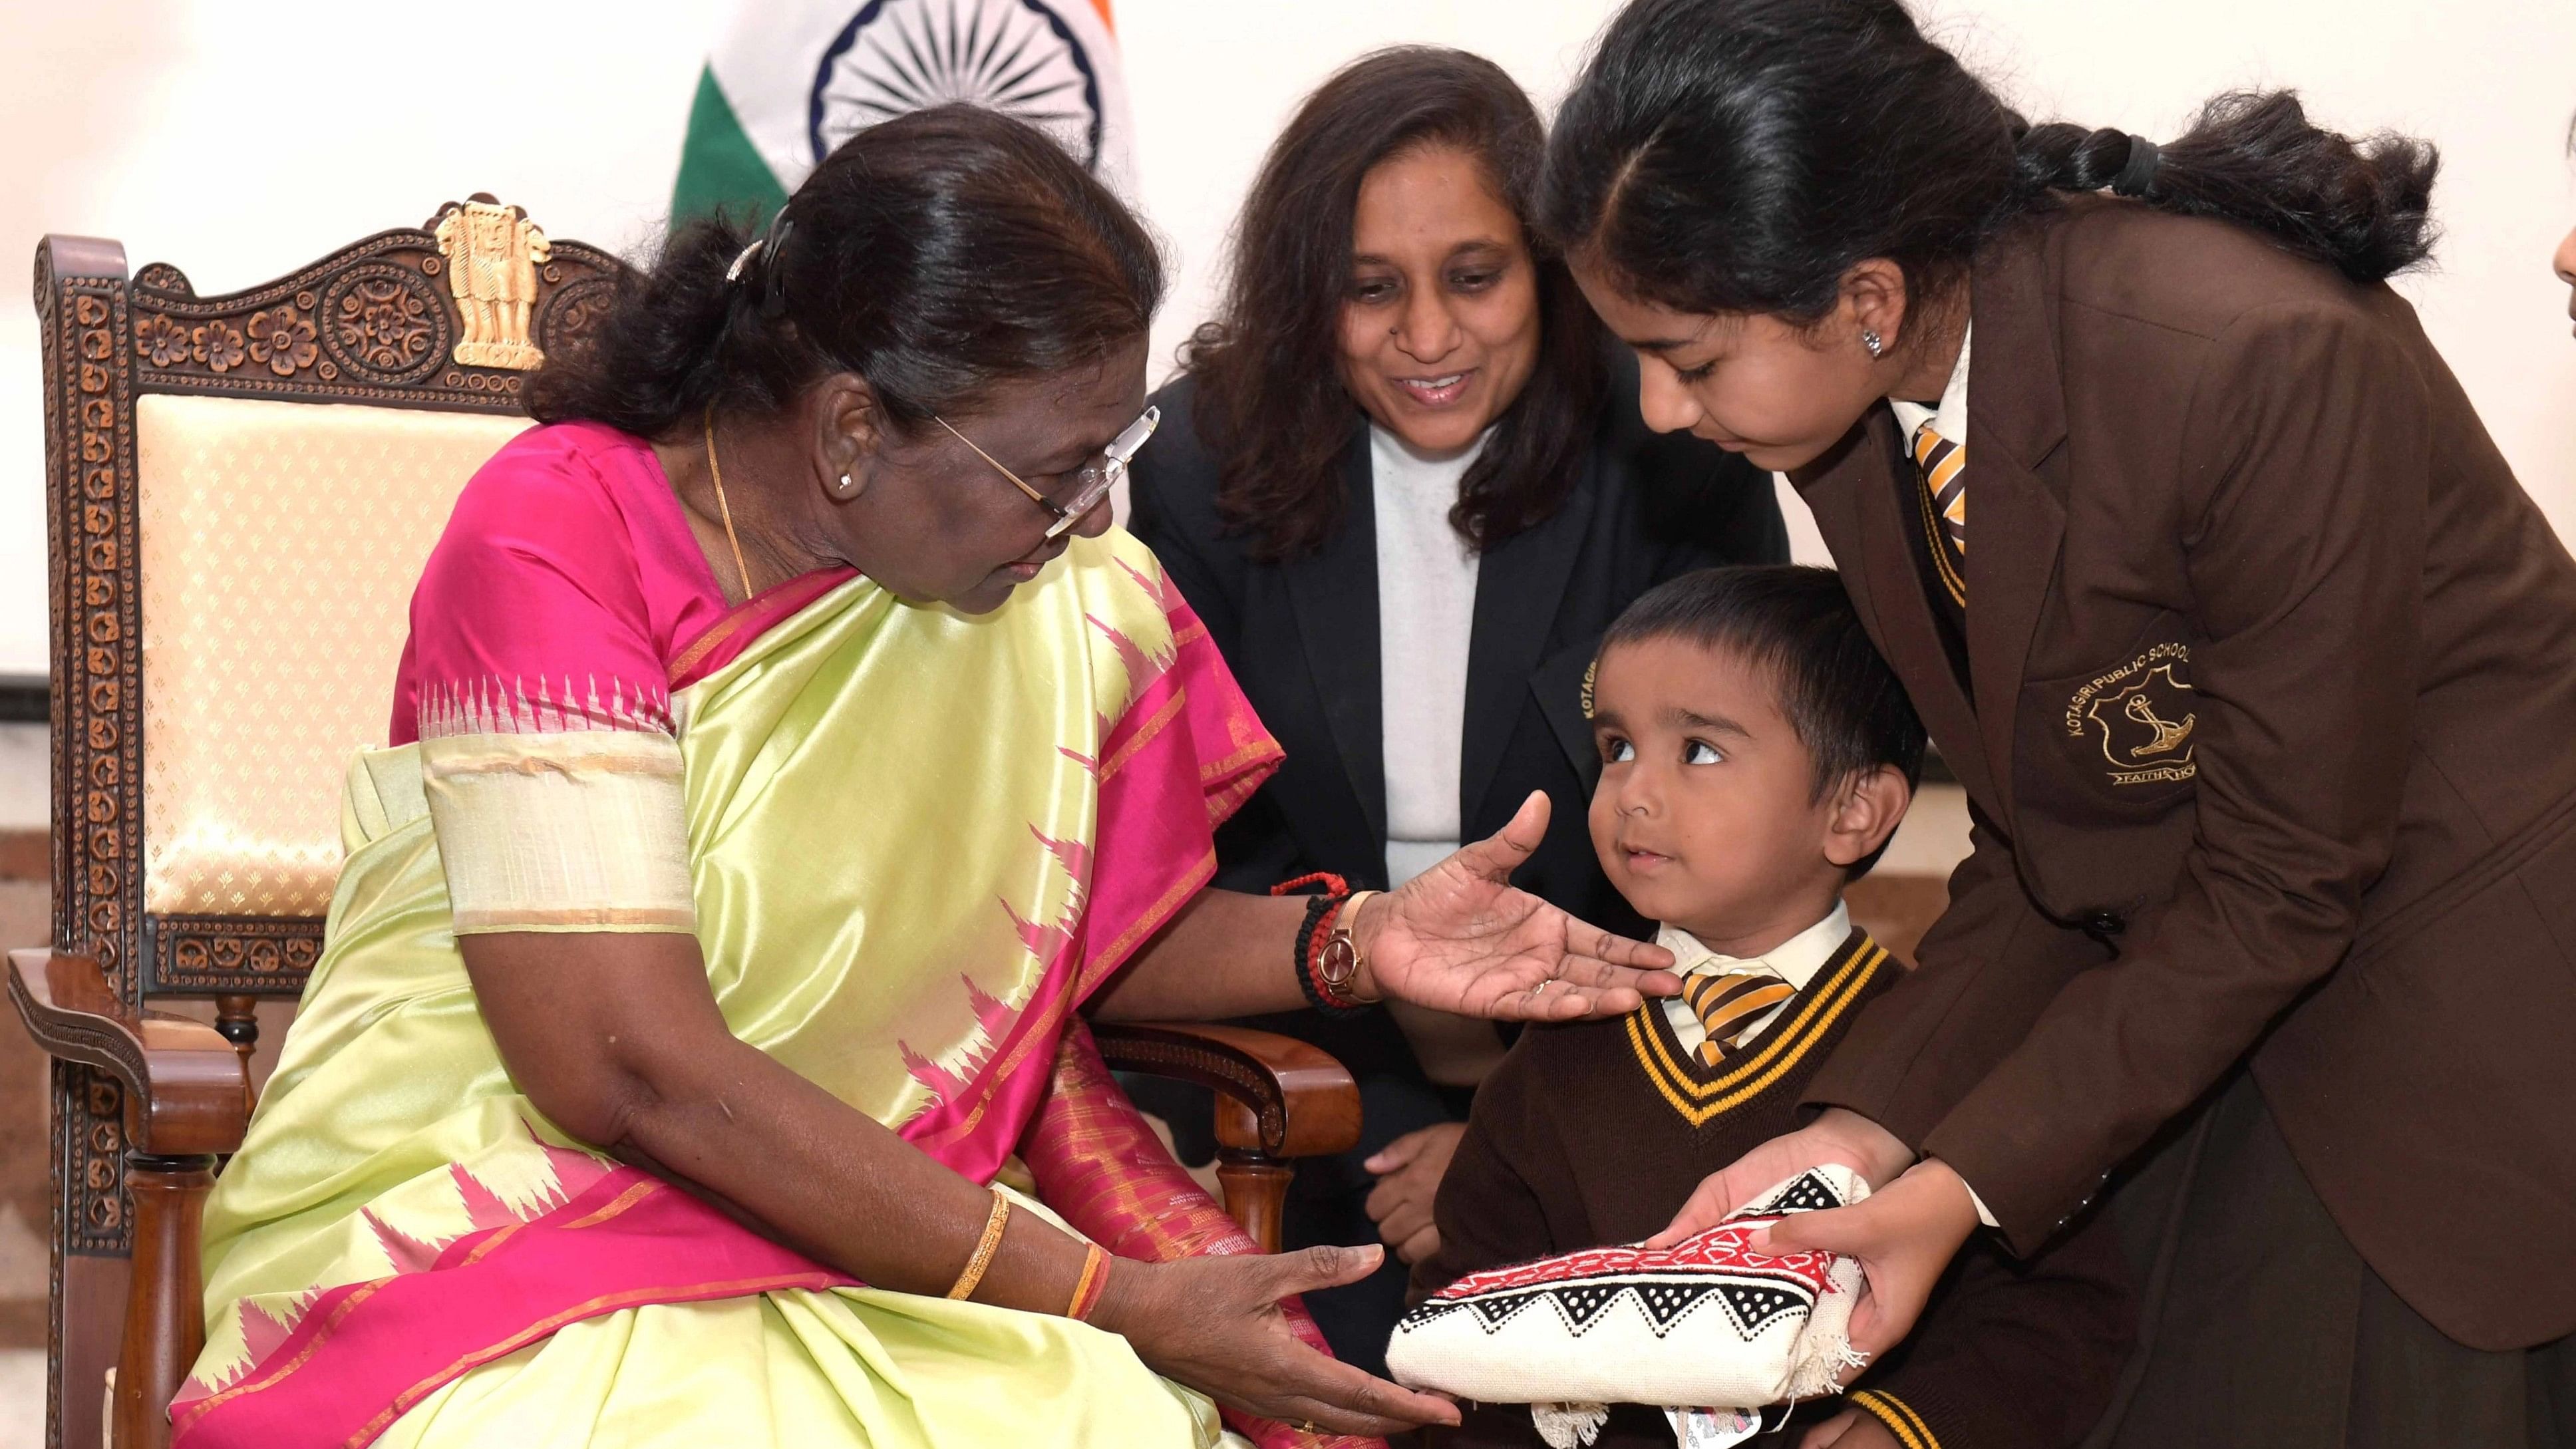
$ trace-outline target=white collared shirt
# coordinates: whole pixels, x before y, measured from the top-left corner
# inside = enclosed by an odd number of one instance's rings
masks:
[[[1684,977],[1759,970],[1775,976],[1802,992],[1852,932],[1847,907],[1839,901],[1828,916],[1762,956],[1749,960],[1714,953],[1689,932],[1668,924],[1659,925],[1656,944],[1672,952],[1677,960],[1673,970]],[[1685,1051],[1695,1052],[1706,1038],[1705,1027],[1684,997],[1677,995],[1663,999],[1662,1005],[1676,1037]],[[1792,1004],[1785,1001],[1735,1034],[1735,1044],[1749,1040]],[[2000,1225],[1972,1184],[1967,1189],[1980,1223],[1989,1229]]]
[[[1963,335],[1959,355],[1936,409],[1914,402],[1890,398],[1889,405],[1900,427],[1902,447],[1911,455],[1916,433],[1925,421],[1931,420],[1940,436],[1964,448],[1967,440],[1970,358],[1973,330],[1972,324]]]
[[[1714,952],[1684,929],[1668,924],[1660,925],[1656,943],[1675,954],[1675,972],[1686,977],[1756,971],[1774,976],[1801,991],[1831,960],[1852,932],[1847,908],[1839,900],[1827,916],[1756,959],[1743,959]],[[1665,1013],[1683,1049],[1694,1053],[1706,1039],[1706,1028],[1686,999],[1678,995],[1663,999]],[[1790,1004],[1785,1001],[1738,1030],[1733,1042],[1747,1041],[1773,1021]]]

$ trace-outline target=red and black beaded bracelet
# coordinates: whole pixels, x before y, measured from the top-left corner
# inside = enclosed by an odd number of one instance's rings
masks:
[[[1343,1017],[1360,1015],[1371,1004],[1337,989],[1324,973],[1324,955],[1332,941],[1336,917],[1352,894],[1344,877],[1321,871],[1272,887],[1273,896],[1293,895],[1308,887],[1320,885],[1325,889],[1310,899],[1292,946],[1293,965],[1302,993],[1315,1009],[1328,1016]]]

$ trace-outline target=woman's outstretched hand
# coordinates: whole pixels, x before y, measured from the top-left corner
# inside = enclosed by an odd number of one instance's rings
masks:
[[[1365,904],[1352,932],[1365,964],[1355,987],[1365,996],[1389,996],[1450,1013],[1491,1018],[1548,1021],[1615,1015],[1635,1009],[1647,995],[1671,995],[1681,990],[1670,953],[1583,922],[1508,883],[1510,875],[1543,839],[1550,808],[1545,792],[1534,792],[1508,824],[1493,837],[1467,845],[1405,886]]]
[[[1277,1305],[1282,1298],[1358,1281],[1377,1269],[1384,1250],[1372,1248],[1317,1247],[1275,1256],[1199,1256],[1158,1264],[1121,1259],[1113,1270],[1093,1322],[1126,1338],[1141,1360],[1156,1372],[1252,1414],[1287,1423],[1308,1423],[1341,1434],[1384,1436],[1431,1424],[1455,1425],[1459,1412],[1449,1400],[1405,1389],[1320,1353],[1296,1337]]]

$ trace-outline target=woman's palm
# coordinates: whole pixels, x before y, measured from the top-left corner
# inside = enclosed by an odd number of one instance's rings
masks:
[[[1636,1008],[1644,995],[1677,992],[1680,982],[1662,969],[1671,959],[1662,949],[1613,935],[1508,884],[1509,875],[1544,838],[1549,799],[1537,792],[1498,835],[1466,846],[1389,896],[1383,921],[1366,947],[1372,973],[1381,991],[1420,1005],[1457,1014],[1510,1019],[1560,1020],[1621,1013]]]

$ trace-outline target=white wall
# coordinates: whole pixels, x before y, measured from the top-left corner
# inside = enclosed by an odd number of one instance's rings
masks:
[[[123,238],[133,265],[171,259],[206,293],[253,284],[373,229],[417,223],[441,202],[481,189],[524,206],[553,234],[629,249],[650,235],[664,207],[694,77],[724,0],[645,0],[484,10],[460,28],[443,9],[291,0],[91,0],[81,7],[5,6],[0,24],[0,253],[25,257],[48,229]],[[2576,528],[2576,350],[2547,257],[2576,214],[2563,144],[2576,90],[2576,4],[2539,0],[1930,0],[1931,24],[2031,112],[2166,135],[2207,92],[2238,84],[2297,84],[2335,125],[2397,127],[2433,137],[2447,153],[2438,207],[2449,234],[2437,272],[2405,284],[2525,481],[2564,531]],[[1137,112],[1142,200],[1180,268],[1156,342],[1162,358],[1206,311],[1232,210],[1264,146],[1297,98],[1335,64],[1367,48],[1408,39],[1456,44],[1492,55],[1551,104],[1610,5],[1594,0],[1115,0]],[[40,416],[33,310],[23,292],[0,295],[0,672],[41,672],[46,660]]]

